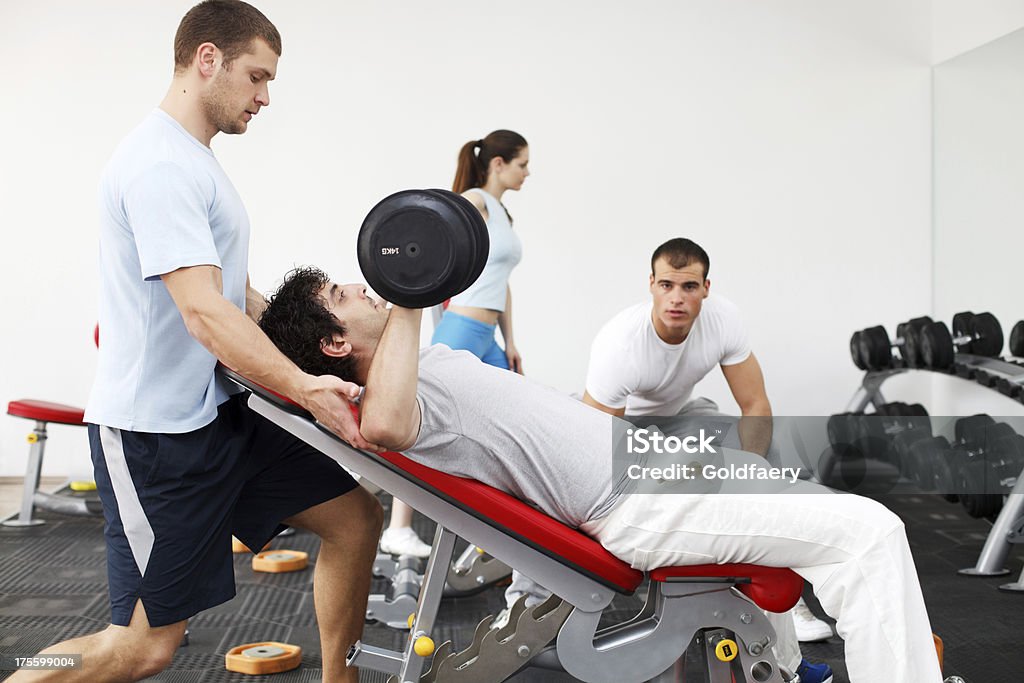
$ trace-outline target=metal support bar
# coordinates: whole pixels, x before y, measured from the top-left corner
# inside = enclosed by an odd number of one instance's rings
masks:
[[[418,683],[424,669],[425,659],[416,653],[414,648],[417,641],[417,634],[429,635],[434,627],[448,572],[454,552],[456,535],[438,523],[431,553],[420,590],[419,601],[411,631],[413,635],[406,646],[403,664],[398,674],[400,683]]]
[[[16,519],[9,519],[3,522],[3,526],[16,527],[31,526],[45,524],[44,520],[32,518],[35,492],[38,488],[47,436],[46,422],[36,421],[33,432],[28,436],[31,446],[23,486],[23,492],[20,510]]]
[[[1024,514],[1024,477],[1018,477],[1018,481],[1011,492],[991,529],[975,566],[959,570],[959,574],[967,576],[1000,576],[1010,573],[1004,565],[1010,550],[1011,543],[1015,540],[1015,524]]]

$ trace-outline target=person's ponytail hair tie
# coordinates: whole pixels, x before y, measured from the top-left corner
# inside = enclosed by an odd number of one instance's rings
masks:
[[[495,130],[482,139],[470,141],[464,144],[459,153],[455,178],[453,182],[453,191],[461,194],[467,190],[485,185],[490,162],[495,157],[500,157],[507,163],[516,157],[523,148],[527,147],[527,141],[520,134],[507,130]]]

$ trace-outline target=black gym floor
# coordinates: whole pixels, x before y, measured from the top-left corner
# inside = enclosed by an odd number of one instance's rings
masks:
[[[980,579],[957,576],[956,569],[974,565],[989,528],[989,522],[968,517],[961,507],[931,495],[886,496],[882,501],[905,519],[934,629],[945,641],[946,674],[961,674],[970,683],[1018,682],[1024,675],[1024,594],[999,593],[995,586],[1016,579],[1024,561],[1024,551],[1010,555],[1010,577]],[[319,645],[312,599],[312,569],[286,574],[261,574],[251,571],[251,554],[235,555],[237,597],[190,620],[188,645],[180,649],[169,669],[149,681],[204,683],[236,681],[312,682],[321,680]],[[53,643],[99,630],[109,622],[102,520],[42,512],[46,525],[20,529],[0,527],[0,655],[30,655]],[[288,642],[303,647],[303,665],[294,671],[268,676],[248,676],[224,670],[224,652],[237,645],[268,640]],[[503,605],[501,589],[492,589],[474,597],[445,600],[438,620],[443,625],[432,635],[438,644],[450,638],[458,649],[469,644],[476,623]],[[808,659],[828,662],[835,671],[835,683],[847,682],[842,642],[836,637],[827,642],[802,646]],[[374,623],[365,626],[365,643],[401,649],[406,635]],[[319,542],[312,535],[302,532],[275,540],[273,547],[307,551],[314,562]],[[568,675],[529,670],[512,679],[520,683],[574,681]],[[640,606],[639,598],[618,598],[612,607],[630,612]],[[417,517],[415,524],[422,537],[431,538],[432,523]],[[385,675],[363,671],[360,681],[384,683]],[[374,580],[374,591],[383,590],[384,581]],[[2,681],[10,672],[0,672]]]

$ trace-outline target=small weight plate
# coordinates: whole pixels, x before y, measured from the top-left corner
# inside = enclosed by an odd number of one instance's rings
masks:
[[[904,354],[909,367],[920,367],[924,364],[921,355],[921,341],[920,337],[922,329],[933,322],[930,317],[924,316],[910,320],[905,326],[903,335],[904,339]]]
[[[1001,353],[1004,341],[1001,325],[995,316],[988,312],[978,314],[972,318],[970,327],[973,338],[970,352],[977,355],[993,358],[998,357]]]
[[[851,358],[857,368],[861,370],[867,370],[867,366],[861,354],[861,349],[860,340],[862,333],[860,330],[853,333],[850,339],[849,345]]]
[[[954,424],[954,437],[957,443],[971,445],[967,440],[969,434],[972,437],[980,432],[975,431],[979,428],[982,430],[980,434],[984,435],[984,428],[990,425],[994,425],[995,421],[992,417],[986,414],[975,414],[975,415],[959,418]]]
[[[272,573],[283,573],[305,569],[308,565],[308,554],[302,551],[280,550],[274,550],[266,552],[262,552],[254,556],[252,563],[252,571]]]
[[[1024,321],[1019,321],[1014,326],[1011,331],[1009,342],[1009,350],[1011,354],[1016,357],[1024,357]]]
[[[242,650],[241,655],[245,657],[254,658],[268,658],[277,657],[286,654],[286,650],[275,645],[265,644]]]
[[[921,353],[924,365],[930,368],[943,370],[951,367],[954,357],[954,350],[951,336],[945,324],[941,322],[936,322],[924,327],[921,334]]]

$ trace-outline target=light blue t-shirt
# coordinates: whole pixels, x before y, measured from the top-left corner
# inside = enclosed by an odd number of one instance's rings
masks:
[[[216,358],[189,335],[179,312],[160,276],[183,267],[212,264],[222,269],[223,296],[244,311],[250,223],[240,197],[209,148],[198,141],[168,114],[157,108],[119,144],[102,176],[100,188],[99,262],[100,272],[99,326],[100,341],[97,373],[85,415],[85,421],[126,430],[157,433],[180,433],[195,430],[213,421],[218,407],[232,393],[215,375]]]
[[[520,262],[522,255],[521,241],[513,229],[503,205],[493,196],[481,188],[471,188],[484,199],[488,214],[487,223],[490,245],[488,257],[484,268],[479,278],[464,291],[452,298],[450,304],[455,305],[484,308],[503,312],[506,306],[509,277],[513,268]]]

